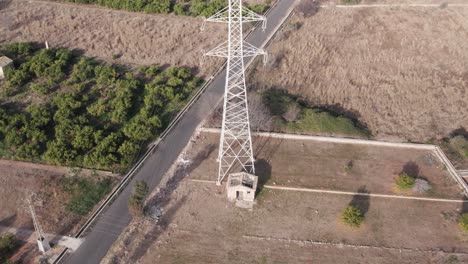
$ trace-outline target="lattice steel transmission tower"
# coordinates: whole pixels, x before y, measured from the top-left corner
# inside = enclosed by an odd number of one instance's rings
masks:
[[[266,23],[266,18],[255,13],[242,5],[242,0],[229,0],[229,5],[204,21],[213,22],[228,23],[228,39],[204,55],[208,56],[223,57],[227,58],[227,67],[224,100],[222,128],[218,158],[219,166],[219,172],[217,182],[218,186],[225,176],[233,169],[237,166],[249,173],[254,174],[255,172],[249,118],[245,77],[244,58],[259,55],[267,55],[264,51],[243,40],[243,23],[250,22],[261,21],[263,29],[265,29]]]
[[[50,245],[46,237],[45,236],[41,226],[40,226],[34,207],[32,200],[33,193],[31,196],[26,198],[28,204],[28,208],[31,214],[34,226],[36,236],[37,240],[36,240],[40,251],[44,253],[50,249]]]

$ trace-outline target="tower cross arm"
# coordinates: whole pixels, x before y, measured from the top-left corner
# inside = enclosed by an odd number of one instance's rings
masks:
[[[229,21],[229,7],[225,7],[210,17],[208,18],[204,18],[204,22],[228,23]],[[242,6],[242,21],[243,23],[260,21],[266,22],[266,17],[261,15],[257,14],[251,10],[246,7]]]
[[[265,51],[262,49],[256,47],[249,43],[245,41],[243,41],[243,57],[253,57],[259,55],[267,55],[266,51]]]
[[[217,46],[213,49],[204,54],[204,56],[223,57],[229,57],[228,48],[228,42],[226,41]]]

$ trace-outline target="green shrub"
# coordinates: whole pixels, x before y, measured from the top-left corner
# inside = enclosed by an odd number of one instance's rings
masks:
[[[291,104],[295,103],[295,100],[288,94],[282,91],[278,90],[271,89],[271,90],[264,91],[262,95],[263,102],[268,108],[273,115],[281,116],[282,115],[288,110],[288,108]]]
[[[360,210],[360,209],[355,206],[349,205],[351,206],[346,207],[342,215],[342,219],[344,222],[345,223],[352,227],[359,227],[362,223],[364,220],[364,216]]]
[[[403,190],[412,189],[415,183],[415,178],[412,177],[405,173],[401,173],[403,174],[400,174],[396,181],[396,184],[399,189]]]
[[[459,225],[460,227],[464,232],[468,232],[468,213],[464,213],[460,215],[459,221]]]
[[[349,161],[344,167],[344,169],[345,173],[349,173],[351,172],[354,165],[353,161]]]
[[[369,132],[367,130],[356,125],[354,121],[348,118],[341,116],[335,116],[327,112],[321,110],[306,108],[308,109],[303,109],[297,120],[293,122],[287,124],[287,130],[295,132],[306,132],[310,131],[312,132],[329,133],[350,135],[354,135],[369,136]]]
[[[8,257],[18,248],[19,244],[18,240],[16,239],[15,235],[14,235],[10,233],[6,233],[0,236],[0,263],[8,263]]]
[[[141,215],[143,212],[143,208],[144,202],[149,192],[149,188],[145,181],[136,181],[134,187],[133,185],[133,190],[132,195],[129,199],[128,204],[131,211],[133,213],[136,215]]]
[[[264,4],[251,4],[247,5],[248,8],[254,12],[256,12],[258,14],[262,14],[267,10],[268,6]]]
[[[341,4],[349,5],[358,4],[362,1],[360,0],[341,0]]]

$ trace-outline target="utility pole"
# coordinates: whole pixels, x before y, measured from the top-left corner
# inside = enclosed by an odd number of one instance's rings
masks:
[[[229,0],[229,5],[212,16],[203,20],[209,22],[228,23],[228,40],[218,45],[218,46],[204,55],[208,56],[223,57],[227,58],[227,68],[224,99],[222,127],[218,157],[219,169],[217,184],[220,185],[224,177],[236,166],[240,165],[241,169],[251,174],[255,173],[249,117],[245,79],[244,58],[260,55],[267,55],[264,51],[243,40],[243,23],[259,21],[263,22],[263,29],[265,29],[266,23],[266,18],[255,13],[242,5],[242,0]]]
[[[43,254],[51,248],[49,242],[45,236],[41,226],[40,225],[35,211],[34,208],[31,197],[28,197],[27,200],[29,208],[33,221],[36,237],[37,242],[39,249]]]

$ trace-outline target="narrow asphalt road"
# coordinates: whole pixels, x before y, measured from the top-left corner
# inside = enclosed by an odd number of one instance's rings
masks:
[[[128,211],[127,202],[131,192],[133,184],[137,180],[145,180],[152,191],[159,184],[160,180],[176,159],[188,142],[199,124],[205,118],[215,109],[217,103],[222,97],[224,89],[226,71],[224,70],[214,77],[213,82],[208,86],[206,90],[166,137],[162,140],[152,154],[147,159],[130,183],[115,200],[112,204],[100,217],[85,238],[84,242],[77,251],[71,254],[64,262],[74,264],[94,264],[100,262],[115,241],[131,220],[131,216]],[[264,33],[259,27],[250,35],[247,41],[258,47],[264,43],[268,36],[271,36],[274,31],[288,13],[295,1],[291,0],[279,0],[279,3],[267,14],[268,24]],[[195,32],[192,34],[210,34],[207,32]],[[247,62],[252,59],[249,58],[245,60]]]

